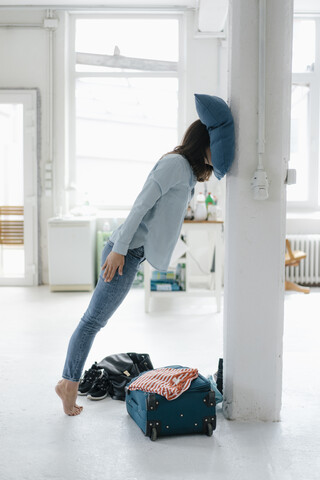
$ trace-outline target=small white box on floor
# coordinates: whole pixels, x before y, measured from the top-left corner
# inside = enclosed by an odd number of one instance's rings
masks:
[[[49,282],[51,291],[92,291],[95,285],[95,261],[96,217],[56,217],[48,220],[48,250]]]

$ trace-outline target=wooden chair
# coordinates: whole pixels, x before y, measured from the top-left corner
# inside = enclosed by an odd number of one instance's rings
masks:
[[[305,252],[298,250],[296,250],[292,251],[290,242],[287,238],[286,241],[285,265],[286,266],[298,266],[301,260],[305,258],[307,256]],[[310,293],[310,288],[306,287],[303,287],[293,282],[285,280],[285,290],[292,290],[305,293]]]
[[[23,206],[0,206],[0,245],[1,249],[0,264],[0,270],[2,270],[3,262],[3,247],[4,245],[9,247],[14,246],[20,246],[24,244],[24,222],[23,220],[24,210]],[[19,219],[14,219],[10,218],[16,216],[22,217]]]

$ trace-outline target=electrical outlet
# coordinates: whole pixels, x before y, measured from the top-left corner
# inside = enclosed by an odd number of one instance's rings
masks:
[[[258,168],[255,172],[251,180],[251,186],[253,190],[253,198],[256,200],[266,200],[268,197],[268,190],[269,184],[268,180],[267,175],[264,169],[260,168]]]

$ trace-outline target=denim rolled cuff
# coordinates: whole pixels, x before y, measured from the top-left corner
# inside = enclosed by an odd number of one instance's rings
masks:
[[[122,241],[118,240],[116,240],[112,248],[112,252],[113,251],[120,254],[125,256],[127,253],[129,246],[128,244]]]

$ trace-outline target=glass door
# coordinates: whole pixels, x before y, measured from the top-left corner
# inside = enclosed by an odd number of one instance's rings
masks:
[[[0,130],[2,134],[0,138],[0,285],[38,285],[37,203],[37,95],[35,90],[0,90]]]

